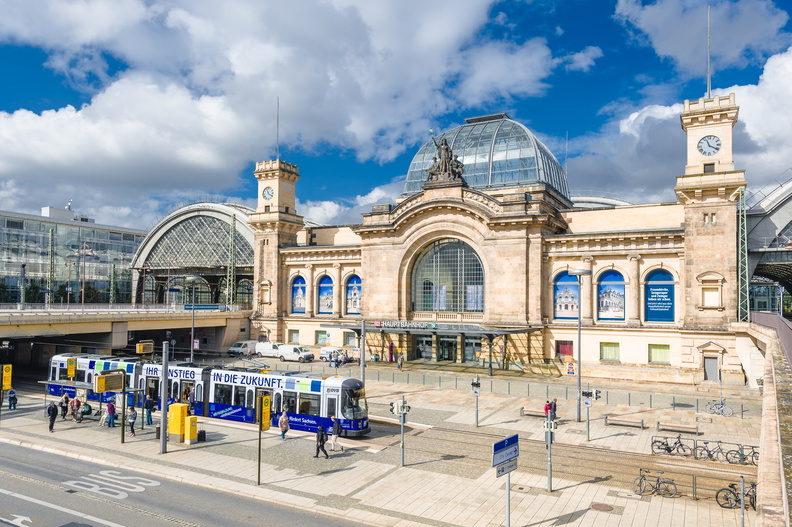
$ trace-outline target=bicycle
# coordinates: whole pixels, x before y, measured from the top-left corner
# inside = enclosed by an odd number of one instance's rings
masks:
[[[747,453],[743,452],[745,447],[741,446],[736,450],[731,450],[726,453],[726,459],[729,463],[736,464],[742,464],[748,462],[756,466],[758,465],[759,453],[754,446],[750,446],[750,451]]]
[[[721,507],[730,509],[739,506],[741,502],[740,494],[738,484],[733,483],[727,488],[720,489],[716,494],[716,501]],[[756,510],[756,483],[751,482],[744,490],[744,496],[749,499],[747,500],[750,507]]]
[[[661,477],[664,472],[659,471],[653,481],[647,477],[648,469],[640,469],[640,475],[634,481],[632,485],[632,489],[634,493],[641,495],[645,493],[648,486],[652,494],[656,493],[663,497],[671,498],[677,495],[677,488],[673,480]]]
[[[667,454],[671,455],[675,452],[682,456],[689,457],[692,453],[692,449],[681,441],[681,434],[677,436],[676,441],[671,446],[666,439],[660,440],[654,440],[651,446],[653,454]]]
[[[725,404],[725,400],[721,399],[720,401],[708,401],[705,408],[706,411],[713,414],[719,414],[725,417],[729,417],[733,415],[733,409]]]
[[[722,448],[720,440],[715,448],[708,448],[708,441],[703,441],[704,446],[699,446],[694,449],[694,457],[698,460],[706,460],[710,459],[720,461],[726,460],[727,453]]]

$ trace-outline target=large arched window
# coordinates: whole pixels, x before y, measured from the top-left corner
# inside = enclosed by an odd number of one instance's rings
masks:
[[[554,282],[554,318],[559,319],[577,319],[579,314],[579,304],[580,290],[577,276],[571,275],[565,271],[557,275]]]
[[[467,244],[459,240],[451,239],[443,239],[430,244],[418,257],[412,274],[412,310],[417,311],[446,312],[484,312],[484,276],[482,264],[476,252]]]
[[[622,274],[614,270],[609,270],[604,272],[599,276],[598,291],[598,320],[625,320],[625,283]]]
[[[292,313],[306,313],[306,282],[304,278],[299,276],[292,281]]]
[[[673,322],[675,319],[675,288],[673,276],[667,271],[663,269],[658,269],[649,273],[645,281],[644,298],[644,304],[645,312],[644,317],[646,322]]]
[[[361,312],[362,284],[361,278],[357,275],[353,275],[347,280],[346,289],[346,314],[354,314],[359,315]]]
[[[318,286],[318,314],[332,314],[333,310],[333,281],[329,276],[325,275],[320,280]]]

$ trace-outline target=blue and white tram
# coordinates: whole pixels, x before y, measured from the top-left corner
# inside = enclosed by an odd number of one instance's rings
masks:
[[[107,402],[115,397],[115,392],[106,392],[102,394],[95,394],[91,388],[93,384],[93,377],[99,372],[114,369],[124,369],[127,375],[127,388],[133,388],[136,368],[139,359],[123,359],[110,355],[86,354],[77,354],[67,353],[53,356],[51,360],[47,386],[47,390],[50,395],[60,396],[66,392],[70,398],[75,398],[77,389],[84,389],[86,398],[90,401],[100,401]],[[75,359],[75,377],[68,377],[68,359]]]

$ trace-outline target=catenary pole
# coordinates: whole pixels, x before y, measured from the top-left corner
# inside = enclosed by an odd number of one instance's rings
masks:
[[[160,454],[167,453],[167,435],[168,431],[167,426],[168,402],[168,378],[167,374],[168,370],[169,346],[169,342],[165,341],[162,344],[162,366],[160,378],[160,402],[161,408],[160,439]]]

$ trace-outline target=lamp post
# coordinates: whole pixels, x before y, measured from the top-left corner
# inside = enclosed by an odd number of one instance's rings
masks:
[[[581,330],[582,308],[581,295],[582,297],[582,276],[588,276],[592,274],[591,270],[581,269],[567,271],[570,276],[577,276],[579,288],[578,289],[578,308],[577,341],[577,354],[578,358],[577,371],[577,422],[581,422],[581,408],[582,386],[582,345]]]
[[[195,282],[201,279],[194,276],[186,278],[186,281],[192,282],[192,291],[191,310],[192,314],[191,319],[191,336],[189,345],[190,347],[190,363],[193,363],[194,355],[194,340],[195,331],[194,333],[195,325]]]
[[[85,256],[94,256],[94,253],[91,247],[84,241],[76,252],[77,255],[82,256],[82,277],[81,304],[85,304],[85,298],[86,260]]]
[[[63,264],[68,268],[68,273],[67,284],[65,289],[66,293],[67,307],[70,302],[70,296],[72,291],[71,280],[71,269],[75,266],[75,262],[71,261],[67,261]]]

